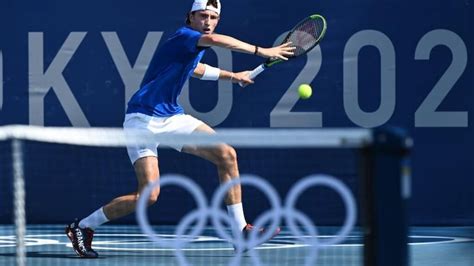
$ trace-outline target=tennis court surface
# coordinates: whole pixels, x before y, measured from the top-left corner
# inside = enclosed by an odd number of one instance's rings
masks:
[[[77,257],[71,247],[69,241],[63,232],[64,225],[32,225],[28,227],[26,238],[28,265],[104,265],[128,266],[135,265],[179,265],[172,250],[161,247],[152,242],[143,234],[138,226],[104,226],[96,233],[94,247],[100,254],[99,259],[81,259]],[[443,265],[466,266],[472,265],[473,259],[474,241],[472,237],[473,227],[418,227],[411,230],[409,238],[409,244],[411,256],[411,265],[415,266],[430,265]],[[215,235],[213,228],[206,229],[203,235],[196,237],[184,250],[185,255],[191,265],[227,265],[235,255],[232,245]],[[288,230],[284,229],[282,233],[273,240],[256,249],[264,265],[304,265],[304,255],[308,247],[293,236]],[[317,265],[362,265],[362,237],[356,228],[343,243],[332,246],[319,252]],[[15,265],[15,238],[13,228],[9,226],[0,226],[0,265]],[[173,226],[157,226],[153,228],[163,237],[175,238]],[[323,239],[332,236],[331,232],[335,233],[335,228],[327,227],[320,230],[324,233],[319,237]],[[243,254],[241,265],[253,265],[251,255]]]

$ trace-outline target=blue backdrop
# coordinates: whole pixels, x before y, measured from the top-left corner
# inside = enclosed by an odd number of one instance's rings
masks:
[[[327,35],[319,47],[303,58],[280,65],[258,77],[255,85],[242,89],[225,82],[216,83],[191,80],[182,95],[181,102],[188,112],[219,128],[240,127],[373,127],[393,125],[407,128],[415,140],[411,213],[411,221],[415,224],[466,224],[474,222],[474,172],[471,153],[473,132],[472,123],[474,77],[472,60],[473,42],[473,13],[471,0],[432,0],[398,1],[390,0],[290,1],[223,0],[223,10],[218,32],[264,47],[272,46],[284,32],[305,16],[315,13],[323,14],[328,20]],[[137,88],[156,48],[182,24],[192,1],[142,1],[135,3],[120,0],[84,1],[23,1],[3,0],[0,4],[0,125],[25,124],[50,126],[103,127],[121,127],[126,101]],[[234,53],[221,49],[207,51],[204,62],[235,71],[249,70],[263,60],[254,56]],[[307,101],[297,100],[296,87],[301,83],[312,83],[315,95]]]

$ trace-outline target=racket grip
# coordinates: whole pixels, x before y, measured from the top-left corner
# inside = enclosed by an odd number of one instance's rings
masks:
[[[265,70],[265,68],[264,64],[262,64],[260,65],[250,72],[249,77],[252,81],[254,79]],[[243,83],[239,82],[239,84],[242,88],[243,87]]]

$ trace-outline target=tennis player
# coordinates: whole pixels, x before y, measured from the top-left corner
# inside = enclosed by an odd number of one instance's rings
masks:
[[[140,88],[129,101],[124,123],[124,130],[144,130],[153,134],[167,133],[190,134],[194,132],[216,133],[213,129],[203,122],[189,115],[185,114],[183,108],[178,104],[177,99],[185,82],[192,76],[204,80],[228,80],[234,83],[242,82],[245,86],[254,82],[249,79],[249,71],[235,73],[210,66],[199,62],[208,47],[215,46],[226,48],[236,52],[253,54],[266,58],[280,58],[285,60],[292,55],[295,48],[288,43],[272,48],[264,48],[246,43],[229,36],[213,33],[220,20],[221,5],[219,0],[195,0],[190,11],[187,16],[186,25],[176,31],[156,52],[148,69]],[[135,170],[138,183],[137,191],[114,199],[82,220],[77,220],[66,227],[66,233],[72,243],[73,248],[80,257],[91,258],[98,258],[98,253],[92,249],[92,242],[94,231],[97,227],[109,221],[114,220],[134,212],[140,192],[150,183],[159,179],[159,166],[157,149],[159,142],[145,147],[131,145],[127,147],[128,153]],[[176,146],[171,148],[201,157],[215,164],[217,168],[220,183],[225,183],[239,177],[236,152],[231,146],[223,144],[214,147]],[[253,229],[263,233],[265,229],[255,229],[245,219],[242,203],[240,185],[236,185],[229,190],[226,196],[225,201],[229,215],[237,223],[245,238]],[[150,205],[156,202],[161,189],[156,188],[147,199]],[[279,228],[273,235],[279,234]]]

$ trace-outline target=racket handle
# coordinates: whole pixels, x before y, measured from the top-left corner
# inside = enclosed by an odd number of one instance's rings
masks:
[[[250,72],[249,77],[252,81],[254,79],[265,70],[265,68],[264,64],[261,64],[252,71]],[[243,83],[239,82],[239,84],[242,88],[243,87]]]

